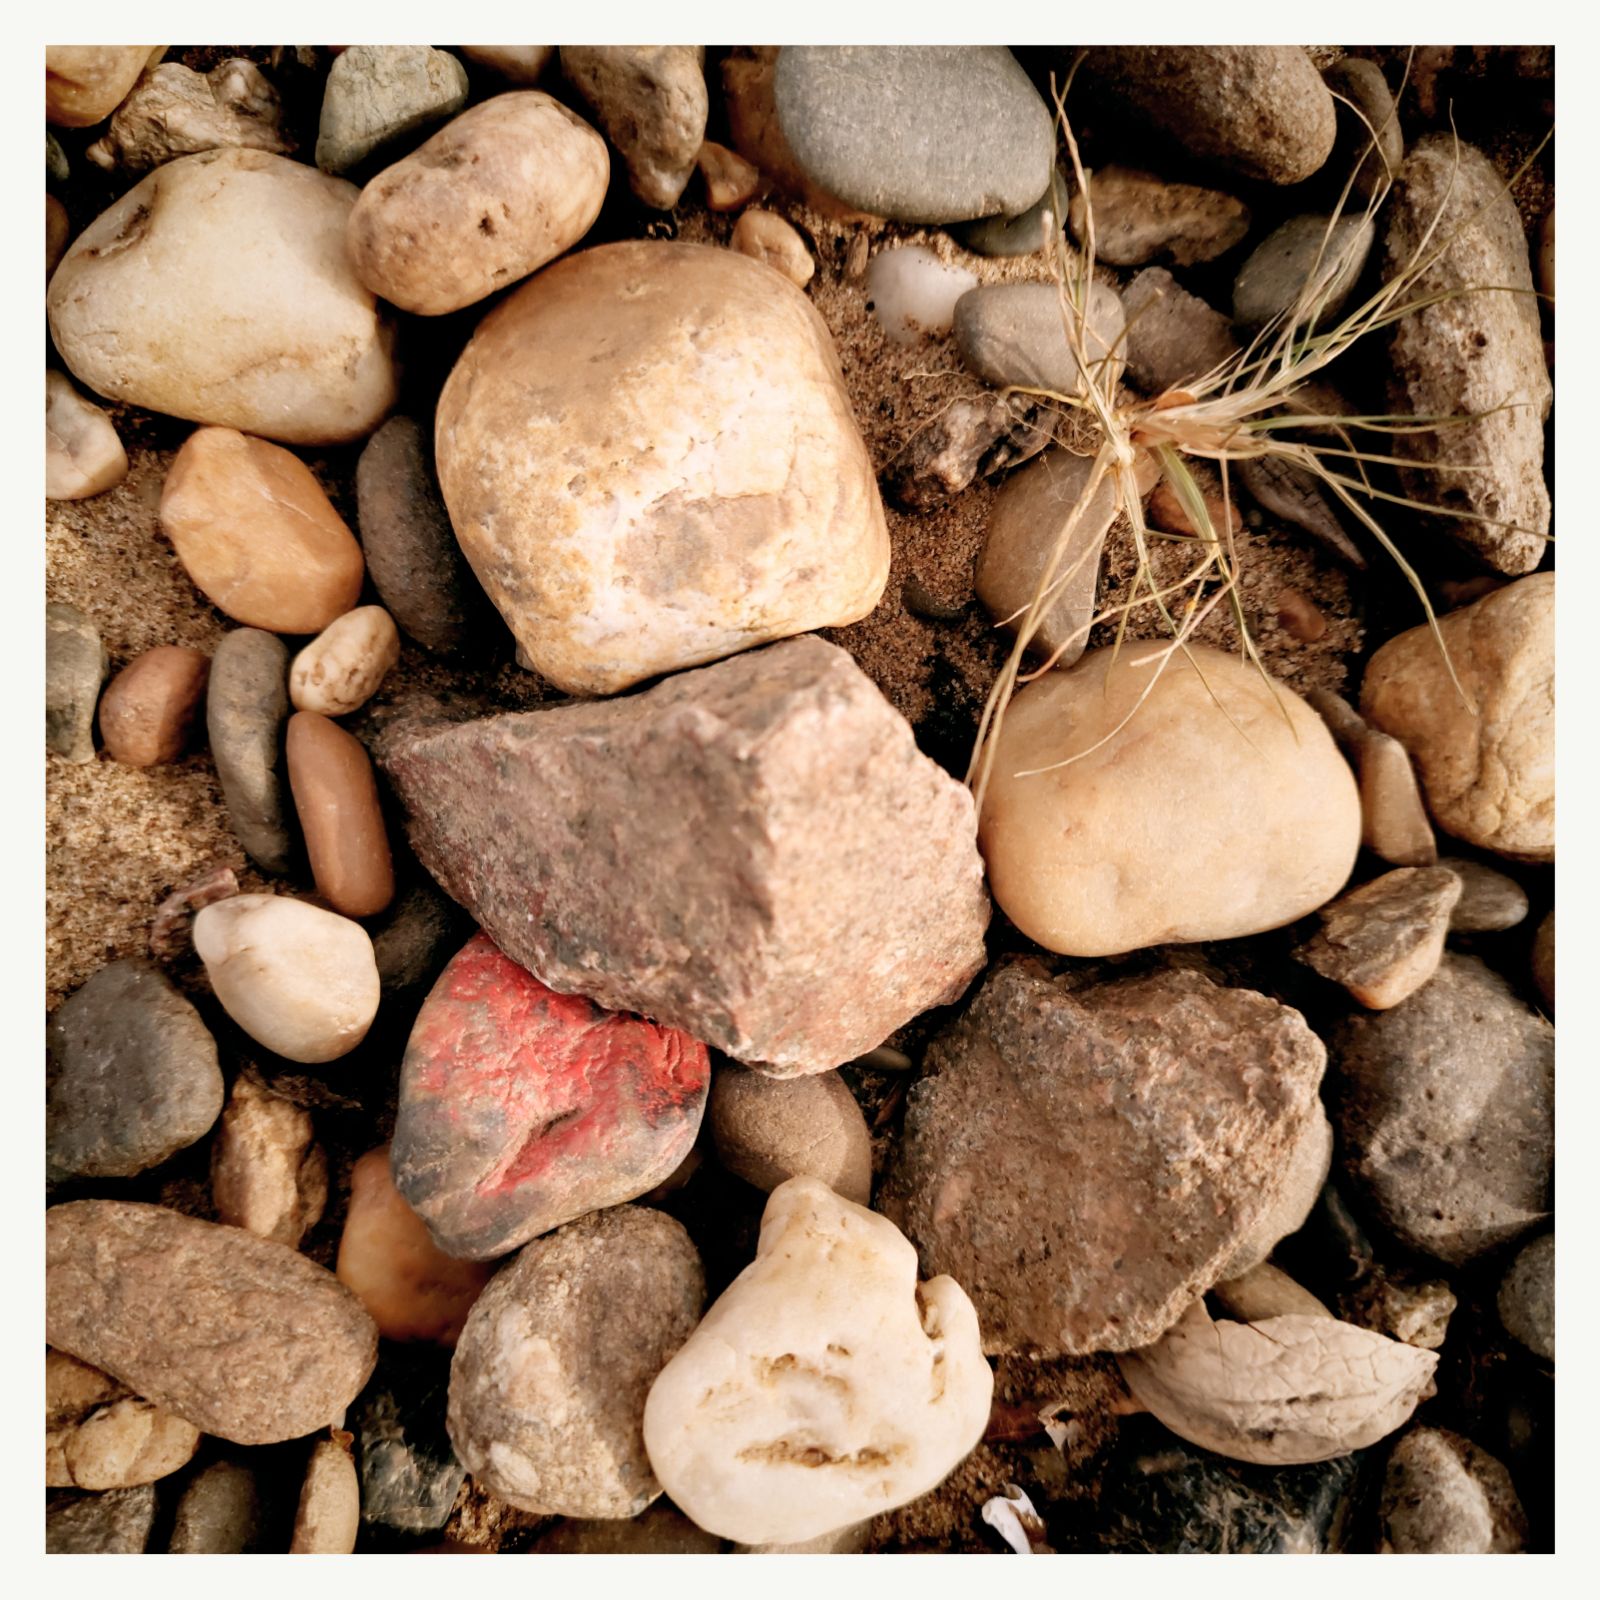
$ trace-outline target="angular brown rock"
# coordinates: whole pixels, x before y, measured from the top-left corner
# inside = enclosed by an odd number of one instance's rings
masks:
[[[313,1141],[313,1120],[307,1111],[250,1076],[238,1078],[220,1122],[212,1150],[211,1177],[213,1203],[220,1222],[297,1249],[305,1233],[320,1220],[329,1193],[326,1153]]]

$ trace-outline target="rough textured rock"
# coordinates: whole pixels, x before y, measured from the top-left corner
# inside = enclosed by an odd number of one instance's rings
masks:
[[[177,1504],[168,1550],[169,1554],[236,1554],[261,1552],[263,1547],[262,1498],[254,1471],[241,1462],[224,1459],[212,1462],[191,1478]]]
[[[394,148],[419,131],[454,115],[464,103],[469,89],[466,72],[454,55],[428,46],[355,45],[343,50],[331,66],[324,90],[315,153],[316,165],[326,173],[345,173]]]
[[[360,1486],[351,1450],[352,1435],[335,1427],[330,1436],[318,1439],[313,1445],[306,1468],[289,1547],[289,1554],[348,1555],[354,1552],[361,1521]]]
[[[1264,1263],[1281,1241],[1301,1230],[1319,1201],[1330,1171],[1333,1149],[1332,1126],[1318,1104],[1290,1152],[1276,1194],[1255,1225],[1249,1229],[1221,1270],[1220,1276],[1233,1279]]]
[[[1553,402],[1525,231],[1503,179],[1485,155],[1445,133],[1426,135],[1411,149],[1386,212],[1385,273],[1391,279],[1416,256],[1430,227],[1429,253],[1444,250],[1406,292],[1406,300],[1432,301],[1397,321],[1391,334],[1389,410],[1402,415],[1474,417],[1471,422],[1395,437],[1396,452],[1428,466],[1402,470],[1402,481],[1411,496],[1442,508],[1445,515],[1428,519],[1430,528],[1448,529],[1498,572],[1530,573],[1544,557],[1552,510],[1544,472],[1544,424]]]
[[[446,1524],[466,1473],[452,1446],[445,1426],[450,1358],[429,1352],[417,1358],[387,1355],[353,1410],[351,1426],[357,1438],[362,1520],[413,1533],[435,1531]]]
[[[1555,1357],[1555,1234],[1549,1233],[1536,1238],[1519,1252],[1504,1276],[1497,1295],[1497,1306],[1502,1323],[1508,1332],[1532,1353],[1553,1364]]]
[[[1498,1554],[1522,1551],[1527,1533],[1527,1521],[1508,1470],[1495,1458],[1462,1436],[1438,1428],[1416,1428],[1403,1437],[1390,1454],[1379,1506],[1382,1554]]]
[[[948,505],[980,475],[990,476],[1034,457],[1054,442],[1051,418],[1023,396],[993,394],[980,401],[958,399],[915,432],[885,468],[882,477],[884,487],[900,505],[912,510],[934,510]]]
[[[398,631],[388,612],[380,605],[361,606],[338,617],[296,656],[290,670],[289,694],[296,709],[329,717],[348,715],[369,700],[398,661],[400,650]]]
[[[735,224],[730,239],[730,247],[779,271],[798,287],[804,288],[815,274],[815,263],[803,239],[789,223],[775,213],[755,208],[743,212]]]
[[[279,155],[291,155],[295,146],[281,128],[282,110],[276,90],[251,60],[232,57],[203,74],[176,63],[164,63],[146,71],[113,116],[106,134],[86,151],[88,159],[109,170],[117,167],[140,174],[178,157],[224,147],[242,147]]]
[[[1355,782],[1320,719],[1286,685],[1270,683],[1236,656],[1194,645],[1186,656],[1154,644],[1090,652],[1069,672],[1047,674],[1013,699],[997,742],[979,827],[994,899],[1023,933],[1053,951],[1082,956],[1108,955],[1157,944],[1244,936],[1286,924],[1323,904],[1345,883],[1359,848],[1360,810]],[[1169,870],[1174,858],[1186,864],[1181,875]]]
[[[233,427],[291,444],[345,443],[369,433],[394,401],[397,386],[391,326],[346,260],[344,235],[357,189],[293,160],[259,151],[232,149],[203,152],[164,164],[116,201],[76,238],[50,281],[47,306],[53,342],[73,374],[100,395],[202,423]]]
[[[1342,180],[1354,167],[1353,198],[1363,202],[1399,176],[1404,155],[1404,140],[1394,100],[1381,68],[1371,60],[1348,55],[1323,70],[1323,78],[1333,92],[1351,104],[1335,101],[1337,132],[1330,168]]]
[[[288,719],[286,754],[292,793],[318,893],[340,914],[357,919],[385,911],[394,897],[394,872],[372,765],[361,741],[324,715],[302,709]]]
[[[1150,267],[1139,273],[1121,293],[1128,334],[1122,348],[1128,382],[1151,397],[1194,381],[1240,352],[1227,317],[1178,285],[1166,268]]]
[[[617,1207],[579,1219],[529,1246],[493,1280],[472,1311],[452,1364],[447,1425],[457,1453],[480,1487],[524,1511],[578,1517],[624,1518],[638,1515],[661,1493],[640,1429],[646,1396],[664,1366],[694,1330],[705,1300],[705,1281],[698,1254],[680,1224],[662,1214],[637,1207]]]
[[[1244,238],[1252,221],[1249,207],[1229,194],[1196,185],[1166,181],[1150,173],[1113,165],[1091,173],[1088,200],[1081,191],[1074,193],[1068,214],[1073,236],[1086,248],[1091,205],[1096,259],[1117,267],[1139,266],[1165,259],[1183,267],[1210,261],[1228,252]]]
[[[1368,560],[1343,527],[1326,491],[1314,474],[1276,457],[1266,456],[1236,461],[1230,470],[1248,494],[1270,513],[1307,533],[1344,565],[1358,572],[1367,570]],[[1316,399],[1301,399],[1298,393],[1285,407],[1296,415],[1315,416]]]
[[[463,550],[535,669],[570,693],[602,694],[807,629],[859,620],[878,602],[888,573],[889,543],[870,462],[849,408],[827,326],[799,289],[738,252],[681,243],[630,241],[591,249],[546,269],[486,317],[446,383],[437,411],[437,462],[443,495]]]
[[[45,47],[45,109],[47,122],[70,128],[89,127],[111,114],[127,95],[146,67],[157,63],[167,47],[129,46],[54,45]]]
[[[1066,335],[1060,291],[1055,284],[1015,283],[979,286],[961,297],[954,309],[954,338],[969,369],[996,387],[1016,385],[1078,396],[1086,390],[1086,379]],[[1123,308],[1115,290],[1097,282],[1089,289],[1085,341],[1089,380],[1104,388],[1106,364],[1120,374],[1124,326]]]
[[[1313,308],[1319,328],[1335,325],[1360,276],[1377,234],[1373,223],[1359,212],[1335,218],[1312,214],[1291,217],[1258,244],[1240,268],[1233,289],[1233,314],[1236,324],[1255,331],[1272,322],[1280,330],[1291,313],[1302,325]]]
[[[1158,1338],[1215,1280],[1278,1197],[1293,1148],[1314,1116],[1325,1053],[1299,1014],[1249,990],[1221,988],[1195,972],[1166,972],[1095,987],[1079,994],[1016,966],[991,976],[955,1027],[932,1044],[908,1100],[904,1132],[879,1203],[917,1245],[924,1271],[950,1273],[973,1294],[988,1350],[1040,1350],[1047,1355],[1136,1348]]]
[[[784,1081],[727,1066],[713,1080],[707,1116],[719,1163],[729,1171],[768,1193],[794,1176],[816,1177],[845,1199],[864,1206],[869,1204],[872,1174],[872,1142],[861,1110],[843,1079],[833,1072]]]
[[[128,1177],[156,1165],[205,1136],[222,1110],[223,1086],[215,1042],[194,1008],[158,970],[143,961],[129,959],[105,965],[56,1010],[47,1025],[46,1110],[47,1179]]]
[[[678,676],[627,700],[487,718],[443,731],[398,728],[381,759],[409,816],[412,842],[425,866],[515,961],[558,990],[578,990],[609,1009],[640,1011],[777,1076],[829,1069],[874,1047],[912,1016],[955,999],[982,965],[987,912],[969,794],[917,751],[911,731],[842,649],[806,638]]]
[[[145,651],[122,669],[106,688],[99,710],[102,739],[111,758],[128,765],[149,766],[174,761],[187,752],[204,701],[211,660],[200,650],[168,645]]]
[[[1340,1301],[1340,1315],[1354,1323],[1421,1349],[1437,1350],[1442,1347],[1459,1301],[1444,1279],[1424,1279],[1411,1270],[1379,1269]]]
[[[294,847],[289,825],[290,809],[282,746],[283,728],[289,713],[287,682],[290,652],[280,639],[262,630],[247,628],[226,632],[213,655],[207,690],[206,719],[208,740],[232,829],[240,844],[264,872],[286,874],[294,863]]]
[[[989,1414],[994,1378],[982,1356],[977,1316],[957,1281],[945,1276],[918,1283],[916,1252],[887,1219],[841,1199],[817,1180],[799,1176],[774,1191],[764,1211],[756,1258],[732,1283],[655,1381],[644,1411],[644,1438],[651,1465],[670,1497],[702,1528],[745,1544],[800,1542],[906,1504],[936,1486],[979,1442]]]
[[[605,197],[610,163],[602,138],[581,119],[544,92],[529,90],[497,96],[459,115],[415,152],[378,174],[363,189],[348,223],[348,247],[356,275],[377,295],[409,312],[438,316],[470,305],[528,275],[575,245],[595,221]]]
[[[45,491],[47,500],[74,500],[92,497],[113,488],[127,476],[128,458],[107,412],[81,396],[64,375],[50,368],[46,373],[46,434]],[[53,256],[58,262],[65,244],[64,232]],[[47,259],[47,277],[55,262]]]
[[[52,602],[46,604],[45,672],[46,676],[46,749],[50,753],[80,765],[95,759],[93,728],[96,703],[109,661],[95,622],[73,606]]]
[[[97,1491],[124,1488],[155,1482],[181,1469],[195,1454],[202,1436],[193,1425],[136,1397],[124,1397],[98,1409],[59,1436],[61,1472],[47,1472],[48,1484]]]
[[[296,1249],[307,1231],[321,1219],[328,1196],[327,1154],[315,1142],[311,1113],[247,1075],[236,1081],[220,1123],[211,1156],[211,1190],[218,1221]]]
[[[1525,1232],[1547,1214],[1553,1155],[1553,1028],[1521,1003],[1507,982],[1476,959],[1447,953],[1432,981],[1391,1011],[1346,1018],[1330,1037],[1332,1104],[1345,1169],[1382,1223],[1407,1246],[1450,1265],[1461,1265]]]
[[[494,1258],[575,1217],[643,1195],[673,1171],[693,1144],[704,1110],[711,1069],[704,1045],[683,1032],[602,1007],[581,995],[558,995],[502,953],[488,935],[479,932],[447,966],[420,1011],[402,1062],[392,1161],[398,1189],[448,1255],[478,1260]]]
[[[798,164],[812,181],[851,206],[904,223],[944,223],[1026,211],[1049,188],[1056,146],[1049,110],[1008,49],[995,46],[849,46],[790,46],[779,51],[773,85],[778,122]]]
[[[1451,933],[1502,931],[1522,923],[1529,913],[1528,895],[1515,880],[1479,862],[1457,857],[1445,857],[1439,863],[1454,873],[1462,884],[1462,892],[1450,915]]]
[[[52,1555],[134,1554],[146,1551],[157,1511],[156,1491],[150,1484],[98,1494],[90,1494],[54,1505],[47,1512],[45,1522],[45,1552]]]
[[[1448,667],[1430,628],[1423,624],[1391,639],[1370,658],[1363,681],[1361,707],[1366,719],[1404,744],[1417,764],[1430,810],[1442,829],[1473,844],[1520,860],[1553,861],[1555,852],[1554,685],[1555,574],[1541,573],[1503,587],[1438,620],[1449,658]]]
[[[375,1363],[377,1330],[357,1301],[325,1270],[285,1247],[152,1205],[91,1199],[52,1207],[46,1213],[46,1338],[51,1345],[105,1370],[147,1399],[211,1434],[243,1444],[264,1444],[302,1436],[338,1417],[363,1386]]]

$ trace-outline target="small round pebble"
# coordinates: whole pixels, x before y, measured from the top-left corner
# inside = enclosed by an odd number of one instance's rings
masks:
[[[871,1190],[871,1141],[862,1112],[846,1084],[836,1071],[780,1080],[731,1065],[715,1075],[706,1112],[719,1161],[727,1170],[768,1193],[793,1176],[816,1177],[846,1199],[866,1206]]]
[[[1453,871],[1462,883],[1462,893],[1451,914],[1450,929],[1452,933],[1501,931],[1516,926],[1525,920],[1529,911],[1528,895],[1515,880],[1481,863],[1456,857],[1444,857],[1438,864]]]
[[[1551,1363],[1555,1361],[1555,1234],[1549,1233],[1538,1237],[1520,1251],[1506,1273],[1498,1293],[1497,1306],[1502,1323],[1510,1334],[1534,1354]]]
[[[201,713],[211,662],[202,651],[168,644],[144,652],[118,673],[105,690],[100,705],[100,728],[106,751],[114,759],[130,766],[150,766],[175,761],[188,751]]]
[[[359,740],[324,715],[300,710],[289,719],[286,742],[289,776],[297,812],[318,891],[333,909],[348,917],[372,916],[386,909],[395,895],[393,865],[371,762]]]
[[[360,606],[337,618],[294,658],[289,677],[289,695],[296,709],[334,717],[351,714],[370,699],[399,659],[399,636],[393,619],[381,605]]]
[[[974,288],[957,302],[952,315],[957,345],[969,370],[996,387],[1019,385],[1071,395],[1084,392],[1085,380],[1067,334],[1061,295],[1054,283],[1002,283]],[[1089,290],[1084,346],[1092,378],[1103,385],[1105,364],[1120,374],[1125,318],[1118,292],[1096,281]]]
[[[71,1484],[84,1489],[102,1491],[158,1481],[185,1466],[199,1447],[201,1434],[192,1424],[137,1397],[128,1397],[103,1407],[84,1420],[65,1442],[63,1453]]]
[[[1308,285],[1319,328],[1333,325],[1359,278],[1376,237],[1375,225],[1359,212],[1332,219],[1324,215],[1300,215],[1285,222],[1256,247],[1240,269],[1233,290],[1234,322],[1248,329],[1258,329],[1298,307]]]
[[[752,207],[743,213],[735,224],[730,241],[732,248],[778,270],[799,287],[804,288],[814,276],[815,262],[800,235],[785,219],[771,212]]]
[[[360,1484],[351,1451],[352,1435],[336,1428],[329,1437],[321,1438],[313,1445],[303,1484],[289,1548],[289,1554],[346,1555],[354,1552],[361,1521]]]
[[[707,204],[712,211],[723,212],[735,210],[744,205],[755,195],[762,182],[760,170],[736,152],[708,139],[701,146],[696,160],[705,183]]]

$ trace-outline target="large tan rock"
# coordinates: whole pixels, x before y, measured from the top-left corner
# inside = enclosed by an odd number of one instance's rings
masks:
[[[1369,721],[1404,743],[1418,766],[1430,811],[1442,829],[1471,843],[1523,861],[1552,861],[1555,853],[1554,677],[1555,575],[1547,571],[1511,583],[1440,619],[1439,628],[1460,686],[1459,692],[1431,629],[1423,624],[1390,640],[1370,659],[1362,685],[1362,711]]]
[[[1098,957],[1158,944],[1241,937],[1285,925],[1321,906],[1344,885],[1358,852],[1362,818],[1356,783],[1323,723],[1294,692],[1223,652],[1191,645],[1193,662],[1158,641],[1090,652],[1070,672],[1049,674],[1016,695],[1007,712],[980,821],[980,840],[995,900],[1025,934],[1052,951]]]
[[[358,191],[353,185],[281,156],[238,148],[204,151],[162,165],[115,202],[78,236],[50,280],[46,309],[55,346],[76,377],[101,395],[194,421],[229,426],[289,443],[332,444],[362,438],[379,423],[397,395],[392,328],[346,259],[345,230]]]
[[[127,95],[146,67],[158,61],[168,47],[73,45],[54,45],[45,47],[46,86],[45,93],[46,121],[55,125],[76,128],[92,126],[112,113]]]
[[[852,416],[828,330],[805,296],[780,274],[736,252],[690,244],[632,241],[585,251],[542,272],[486,318],[446,383],[437,411],[437,465],[444,499],[465,554],[535,669],[571,693],[612,693],[651,677],[811,629],[859,620],[877,604],[888,574],[889,541],[871,464]]]

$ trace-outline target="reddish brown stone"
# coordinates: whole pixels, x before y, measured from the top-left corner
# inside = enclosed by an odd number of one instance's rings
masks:
[[[146,766],[174,761],[184,754],[191,741],[203,702],[210,666],[209,658],[201,651],[179,646],[158,646],[137,657],[114,678],[102,697],[99,713],[102,737],[108,754],[123,764]]]
[[[357,739],[322,714],[301,711],[289,718],[286,746],[290,782],[317,889],[333,909],[349,917],[368,917],[386,909],[394,897],[394,872],[374,774],[366,751]]]

